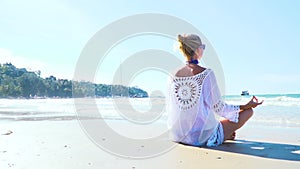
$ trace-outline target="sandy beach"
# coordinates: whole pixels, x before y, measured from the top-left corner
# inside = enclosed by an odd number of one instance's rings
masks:
[[[116,156],[104,151],[92,142],[85,134],[81,128],[77,120],[49,121],[2,121],[0,126],[0,169],[10,168],[27,169],[64,169],[68,168],[81,169],[113,169],[117,168],[138,169],[154,168],[169,169],[205,168],[218,169],[234,168],[253,169],[263,168],[282,169],[291,169],[300,168],[300,133],[298,128],[279,128],[267,127],[258,129],[253,126],[249,126],[239,130],[235,141],[227,142],[223,145],[215,148],[206,148],[194,147],[178,144],[171,150],[163,154],[151,158],[139,159],[124,158]],[[123,128],[127,126],[118,125]],[[131,150],[134,151],[144,151],[142,150]]]
[[[261,0],[235,1],[213,1],[195,0],[173,1],[161,0],[124,1],[36,0],[27,1],[15,0],[0,0],[0,143],[0,169],[300,169],[300,49],[300,0],[288,1],[267,1]],[[219,119],[223,118],[240,123],[250,116],[249,108],[254,110],[253,116],[236,133],[236,139],[226,141],[218,147],[197,147],[173,142],[169,136],[170,128],[174,124],[180,137],[187,133],[191,135],[191,142],[205,143],[209,138]],[[238,117],[235,113],[238,109],[249,112]]]

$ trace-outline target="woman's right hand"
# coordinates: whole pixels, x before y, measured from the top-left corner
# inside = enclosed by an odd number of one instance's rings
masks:
[[[251,100],[245,105],[241,105],[240,108],[242,110],[250,109],[253,108],[257,107],[257,106],[262,104],[263,103],[263,99],[260,103],[258,100],[254,95]]]

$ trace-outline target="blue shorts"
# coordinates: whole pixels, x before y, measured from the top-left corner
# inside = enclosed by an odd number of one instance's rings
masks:
[[[224,142],[224,136],[223,127],[220,121],[218,125],[218,126],[215,130],[212,135],[208,140],[206,145],[209,147],[214,147],[220,145]]]

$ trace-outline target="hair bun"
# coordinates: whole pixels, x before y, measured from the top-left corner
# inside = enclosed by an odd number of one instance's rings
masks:
[[[178,35],[178,41],[182,43],[185,41],[185,37],[179,34]]]
[[[202,42],[199,36],[195,34],[178,34],[178,41],[180,44],[180,46],[179,47],[188,58],[192,58],[193,57],[195,52],[199,47],[202,43]]]

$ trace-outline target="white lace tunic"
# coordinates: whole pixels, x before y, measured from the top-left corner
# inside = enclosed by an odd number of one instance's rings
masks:
[[[237,123],[240,109],[238,105],[229,105],[224,102],[221,96],[214,73],[211,69],[207,69],[196,75],[188,77],[173,77],[170,86],[170,101],[168,105],[168,111],[169,115],[168,120],[168,124],[174,141],[197,146],[205,144],[218,126],[219,122],[215,117],[215,113],[233,122]]]

